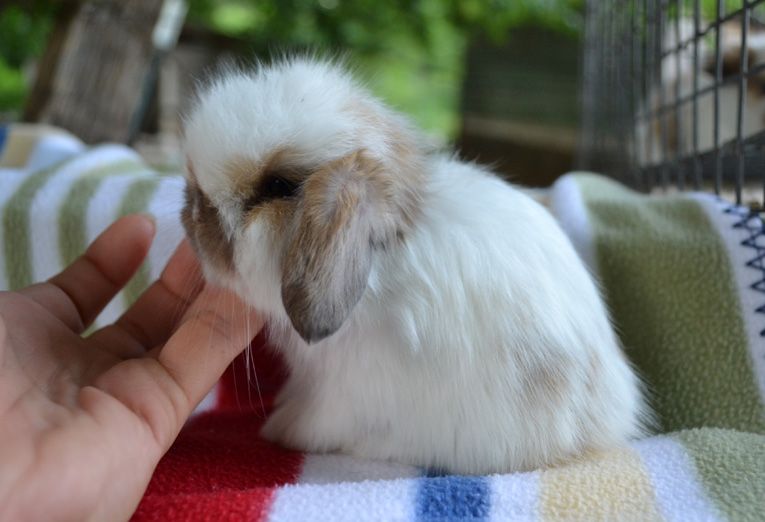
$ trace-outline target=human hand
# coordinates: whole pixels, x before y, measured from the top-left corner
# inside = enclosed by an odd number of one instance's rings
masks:
[[[80,259],[49,281],[14,292],[0,292],[0,520],[117,520],[129,518],[143,495],[157,463],[170,446],[193,409],[210,390],[233,358],[242,351],[261,327],[263,322],[234,296],[222,290],[189,285],[201,279],[195,257],[187,243],[180,245],[161,276],[117,322],[84,338],[80,335],[108,302],[124,286],[146,256],[155,230],[149,219],[132,215],[116,222],[103,233]],[[183,317],[174,333],[174,318]]]

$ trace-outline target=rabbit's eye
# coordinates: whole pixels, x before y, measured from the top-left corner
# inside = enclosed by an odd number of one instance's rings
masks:
[[[292,182],[280,177],[270,177],[265,180],[260,189],[261,195],[264,199],[274,199],[290,197],[294,195],[296,187]]]
[[[247,212],[257,206],[272,200],[288,198],[294,196],[298,188],[297,184],[283,177],[274,175],[269,175],[261,182],[253,194],[245,201],[244,207]]]

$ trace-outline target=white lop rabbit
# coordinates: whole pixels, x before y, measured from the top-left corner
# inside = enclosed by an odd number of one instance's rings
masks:
[[[261,435],[288,447],[311,452],[338,452],[467,474],[526,470],[553,464],[585,451],[616,447],[640,433],[645,409],[638,378],[623,355],[596,285],[556,222],[539,204],[482,168],[428,149],[420,135],[402,118],[373,97],[335,63],[295,57],[249,71],[229,71],[204,88],[185,122],[185,148],[188,160],[187,202],[182,220],[210,281],[231,288],[267,317],[270,340],[284,355],[291,372]]]

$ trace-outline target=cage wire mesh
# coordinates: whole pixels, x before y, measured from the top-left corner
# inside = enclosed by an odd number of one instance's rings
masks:
[[[765,202],[765,0],[587,0],[582,69],[582,130],[579,157],[580,167],[610,174],[641,190],[649,191],[656,188],[705,190],[731,196],[739,204],[747,204],[755,211],[761,211]]]

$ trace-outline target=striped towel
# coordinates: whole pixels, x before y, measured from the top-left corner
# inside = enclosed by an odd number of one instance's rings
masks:
[[[50,277],[74,260],[107,226],[119,217],[133,213],[145,213],[154,216],[157,226],[157,236],[146,261],[126,287],[101,315],[95,323],[102,324],[113,321],[160,272],[168,258],[183,236],[179,215],[183,202],[183,180],[178,176],[161,176],[147,167],[135,151],[122,145],[109,144],[87,149],[79,140],[59,130],[38,126],[14,125],[0,128],[0,214],[2,221],[0,232],[0,289],[16,289]]]
[[[622,451],[587,456],[559,468],[523,473],[474,477],[448,476],[399,464],[367,461],[339,455],[308,455],[280,449],[256,437],[282,380],[284,369],[260,337],[252,344],[250,357],[235,360],[208,401],[207,410],[193,417],[157,468],[134,520],[247,520],[251,521],[362,520],[763,520],[765,516],[764,341],[765,283],[763,222],[745,211],[701,194],[659,198],[640,196],[596,175],[567,175],[550,190],[551,208],[602,283],[628,353],[650,384],[663,433],[634,443]],[[100,320],[111,320],[158,272],[183,234],[178,220],[183,182],[178,176],[160,176],[146,168],[132,151],[122,146],[106,145],[88,149],[71,137],[46,133],[26,142],[26,163],[10,152],[14,128],[5,131],[5,147],[0,158],[0,288],[15,288],[53,274],[119,215],[135,211],[151,213],[157,218],[159,236],[139,274]]]
[[[710,426],[765,434],[765,237],[761,216],[704,193],[654,197],[641,196],[608,179],[592,175],[576,174],[563,177],[552,187],[552,208],[588,266],[600,279],[622,340],[630,357],[648,381],[663,431]]]

